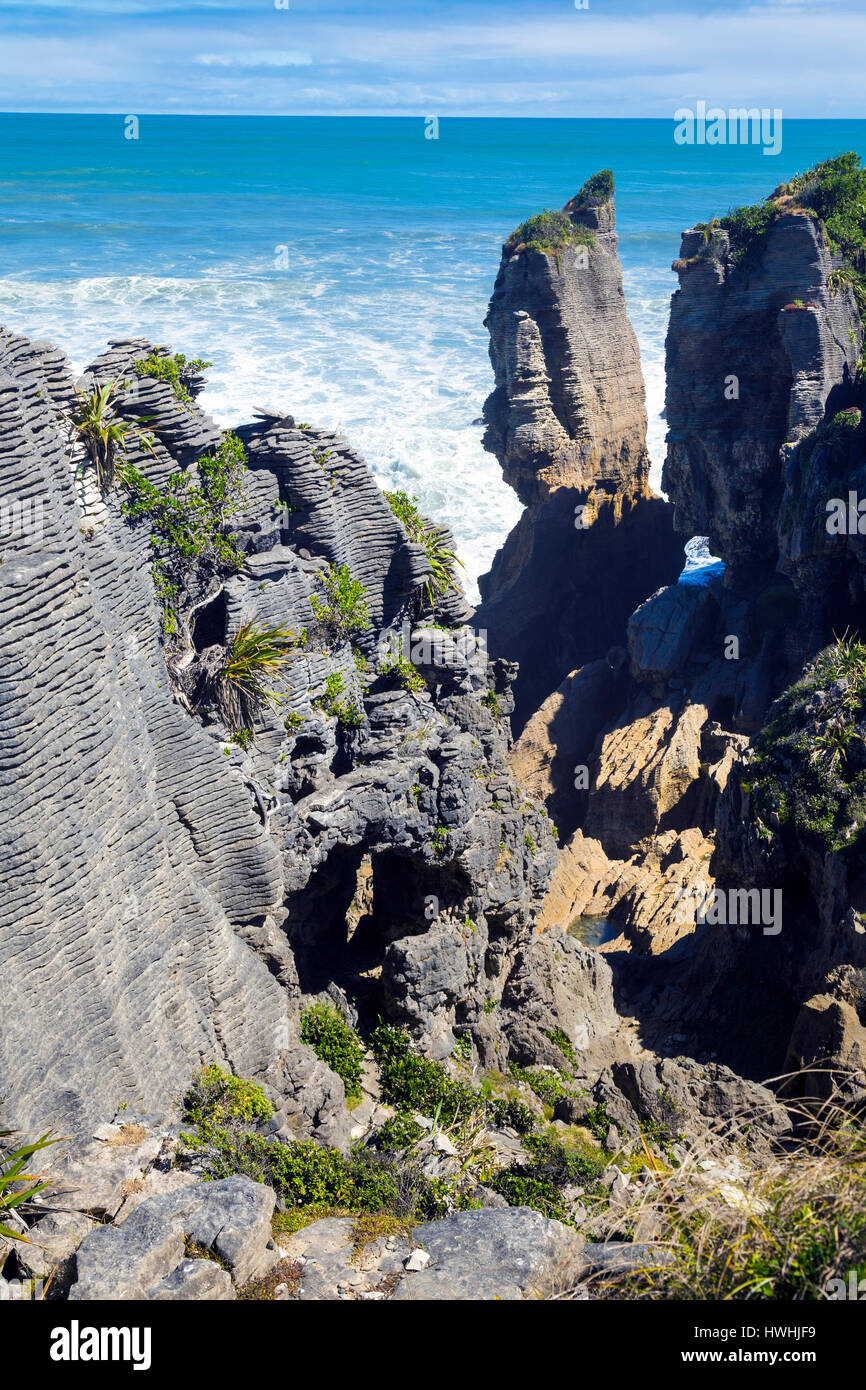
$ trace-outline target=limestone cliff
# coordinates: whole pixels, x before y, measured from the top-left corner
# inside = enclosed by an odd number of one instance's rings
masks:
[[[166,381],[136,376],[135,363],[164,352],[139,339],[115,343],[87,371],[79,398],[61,353],[3,331],[0,337],[0,493],[23,523],[4,527],[0,585],[2,717],[2,1118],[19,1127],[51,1124],[76,1134],[119,1107],[157,1109],[178,1095],[201,1062],[222,1061],[241,1074],[268,1078],[289,1127],[345,1144],[349,1126],[341,1082],[296,1038],[300,997],[329,988],[341,1002],[358,988],[373,1010],[408,1024],[434,1054],[454,1048],[454,1027],[473,1032],[488,1059],[504,1058],[506,1045],[491,1012],[544,895],[556,851],[543,815],[518,789],[507,768],[510,667],[489,660],[460,623],[468,610],[461,594],[449,590],[436,613],[449,629],[429,632],[408,689],[384,658],[410,637],[430,570],[423,547],[410,541],[362,462],[342,439],[275,414],[243,428],[242,510],[232,523],[241,562],[223,568],[192,563],[166,605],[154,597],[154,540],[148,519],[130,516],[123,488],[100,494],[79,432],[68,427],[76,404],[114,382],[113,418],[127,422],[126,461],[174,500],[186,496],[222,438],[211,420]],[[208,692],[236,632],[249,623],[286,625],[300,637],[282,679],[278,711],[266,701],[251,737],[227,728]],[[342,564],[362,587],[370,618],[353,643],[320,622],[324,575]]]
[[[505,476],[527,508],[481,583],[482,601],[477,622],[488,630],[491,650],[520,663],[515,692],[515,729],[519,729],[570,670],[600,656],[624,638],[626,618],[646,594],[673,579],[682,567],[682,548],[674,536],[667,506],[649,493],[644,392],[637,342],[627,315],[617,245],[611,181],[595,175],[559,214],[543,214],[520,227],[506,242],[487,317],[495,387],[485,404],[485,446],[498,457]]]
[[[831,203],[845,156],[778,189],[765,203],[684,232],[667,342],[669,442],[664,478],[681,538],[704,534],[721,561],[645,596],[630,617],[622,646],[571,671],[529,717],[512,753],[512,765],[565,831],[565,842],[542,921],[552,925],[582,914],[607,916],[622,933],[604,949],[614,964],[618,1007],[639,1017],[644,1041],[663,1048],[673,1032],[695,1056],[712,1046],[729,1063],[753,1077],[826,1059],[858,1058],[863,1045],[862,808],[862,652],[856,640],[866,629],[858,503],[864,480],[859,253]],[[755,924],[696,922],[695,903],[715,888],[723,895],[779,891],[785,923],[778,937]],[[817,653],[848,629],[853,639],[814,664]],[[793,681],[792,692],[768,715],[774,698]]]

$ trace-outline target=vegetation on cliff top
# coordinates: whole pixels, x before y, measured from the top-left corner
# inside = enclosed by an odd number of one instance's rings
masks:
[[[508,239],[507,246],[514,247],[521,245],[527,250],[555,256],[558,270],[561,267],[561,252],[567,245],[578,245],[591,250],[595,248],[595,237],[590,229],[574,222],[568,211],[544,209],[520,224]],[[614,195],[614,177],[611,169],[602,169],[588,178],[567,206],[577,211],[606,204]]]
[[[60,415],[81,439],[96,473],[98,486],[103,493],[111,491],[115,480],[117,459],[120,454],[126,461],[128,445],[134,441],[143,448],[153,452],[153,439],[142,427],[148,421],[131,422],[117,414],[113,400],[123,387],[123,383],[117,379],[89,392],[75,387],[77,402],[71,412],[59,411]]]
[[[193,399],[190,388],[199,374],[212,365],[209,361],[198,359],[187,360],[184,354],[180,353],[169,355],[154,350],[145,358],[138,360],[134,363],[134,370],[138,378],[152,378],[166,382],[171,386],[176,398],[185,404],[191,404]]]
[[[729,235],[732,258],[736,264],[752,259],[775,220],[784,213],[798,208],[807,210],[819,221],[831,250],[842,257],[841,273],[835,277],[835,284],[849,283],[853,289],[862,313],[866,312],[866,278],[862,270],[862,261],[866,246],[866,169],[862,168],[859,155],[850,151],[818,163],[812,168],[795,176],[760,203],[735,208],[717,222]],[[698,223],[697,230],[704,230],[713,224]]]
[[[508,240],[514,245],[523,244],[526,250],[558,255],[566,245],[579,245],[593,250],[595,246],[595,239],[591,230],[574,223],[566,212],[545,209],[532,216],[517,227]]]
[[[772,705],[768,721],[757,738],[748,770],[753,779],[742,784],[751,796],[759,832],[764,838],[788,825],[817,841],[830,852],[847,849],[859,841],[866,826],[866,724],[866,645],[847,637],[839,639],[808,666],[802,676]]]
[[[603,169],[588,178],[573,200],[576,207],[597,206],[606,203],[613,197],[615,188],[613,172],[609,169]]]

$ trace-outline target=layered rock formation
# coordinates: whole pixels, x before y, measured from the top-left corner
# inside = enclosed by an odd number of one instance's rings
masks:
[[[613,198],[592,192],[592,180],[562,211],[577,238],[546,246],[522,241],[519,230],[506,242],[486,321],[496,385],[485,404],[485,447],[495,454],[526,510],[481,583],[482,601],[477,621],[488,630],[491,649],[520,663],[515,692],[516,731],[569,672],[624,640],[626,618],[647,593],[674,578],[682,567],[682,546],[674,536],[667,507],[649,492],[644,392],[637,342],[627,315],[618,253]]]
[[[372,1006],[412,1025],[434,1051],[451,1051],[454,1025],[477,1026],[493,1059],[505,1046],[482,1006],[502,992],[515,951],[543,898],[555,853],[540,811],[519,792],[507,768],[510,667],[489,661],[458,621],[468,611],[460,595],[448,594],[441,617],[459,626],[429,634],[420,691],[380,674],[378,655],[410,632],[415,596],[431,572],[422,548],[410,542],[358,457],[328,431],[296,429],[290,417],[262,419],[248,428],[243,510],[235,528],[247,557],[240,572],[204,583],[193,572],[166,639],[150,579],[150,524],[124,516],[121,492],[99,497],[81,443],[65,422],[75,398],[69,369],[56,349],[2,334],[2,496],[38,502],[41,526],[21,525],[4,538],[0,582],[4,738],[3,1117],[19,1127],[50,1123],[77,1134],[123,1102],[155,1109],[176,1097],[201,1061],[221,1059],[242,1075],[267,1076],[282,1097],[286,1123],[343,1144],[349,1132],[341,1082],[296,1039],[300,995],[362,983]],[[133,374],[151,346],[133,339],[113,346],[88,370],[85,393],[118,380],[115,409],[131,423],[146,416],[152,443],[129,436],[127,458],[158,485],[174,473],[195,477],[195,459],[219,444],[219,431],[192,401],[179,401],[169,384]],[[264,712],[253,743],[242,747],[207,704],[196,717],[197,693],[242,622],[281,623],[307,635],[284,674],[280,712]],[[371,620],[357,639],[369,662],[323,631],[310,605],[329,564],[346,564],[365,590]],[[335,673],[358,718],[344,726],[324,691]],[[346,914],[363,881],[369,886],[367,905],[350,933]]]
[[[669,449],[664,478],[681,538],[703,533],[720,560],[654,592],[648,584],[617,648],[571,672],[527,719],[511,757],[517,774],[546,804],[565,841],[542,923],[562,924],[581,914],[610,920],[617,1009],[639,1017],[642,1041],[663,1050],[676,1038],[697,1056],[712,1046],[735,1067],[754,1077],[828,1057],[860,1056],[860,859],[852,849],[840,857],[794,827],[761,823],[748,793],[752,780],[750,741],[757,737],[773,699],[836,633],[864,628],[863,553],[856,508],[864,458],[857,370],[863,338],[851,274],[820,221],[782,188],[755,232],[743,237],[750,216],[684,232],[667,343]],[[781,892],[785,924],[778,939],[755,923],[699,924],[700,903],[757,889]],[[825,725],[839,723],[833,695],[820,697],[803,726],[818,759]],[[832,498],[845,500],[844,524],[826,525]],[[583,608],[594,621],[596,593],[584,586]],[[848,762],[856,775],[856,728]],[[582,625],[579,602],[567,628]]]

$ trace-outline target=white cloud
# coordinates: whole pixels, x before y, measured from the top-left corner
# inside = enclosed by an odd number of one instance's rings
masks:
[[[194,60],[196,64],[207,67],[238,68],[253,68],[270,67],[277,68],[310,66],[313,61],[312,56],[308,53],[292,51],[266,50],[245,50],[233,54],[217,53],[198,55]]]
[[[251,113],[367,113],[672,117],[674,109],[702,98],[715,105],[782,106],[785,116],[866,116],[861,54],[866,50],[866,13],[798,0],[769,0],[744,7],[673,9],[629,14],[603,5],[577,12],[566,1],[558,12],[521,5],[492,5],[485,23],[474,6],[438,19],[435,8],[413,8],[411,21],[383,8],[364,19],[307,8],[281,12],[259,5],[225,25],[203,13],[195,23],[187,13],[164,24],[157,10],[143,21],[59,29],[42,21],[31,34],[3,23],[0,0],[0,105],[9,109],[218,112],[223,104]]]

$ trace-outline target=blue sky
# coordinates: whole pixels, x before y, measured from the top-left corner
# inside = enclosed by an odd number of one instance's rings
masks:
[[[283,0],[207,0],[181,5],[169,0],[0,0],[0,109],[30,111],[257,113],[672,117],[674,108],[704,99],[711,104],[781,107],[786,117],[866,116],[866,10],[862,0],[760,0],[756,3],[673,0],[588,0],[588,9],[577,10],[573,0],[289,0],[289,8],[276,8]]]

